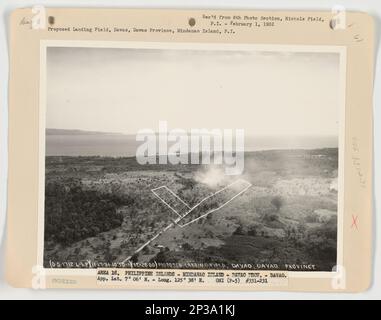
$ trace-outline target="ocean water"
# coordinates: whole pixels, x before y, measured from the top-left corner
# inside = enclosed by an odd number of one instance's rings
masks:
[[[137,147],[143,143],[136,140],[134,135],[112,134],[107,134],[98,133],[94,134],[46,134],[46,156],[99,156],[122,157],[128,157],[135,156]],[[292,136],[245,136],[245,151],[273,150],[280,149],[307,149],[334,148],[338,148],[338,137],[330,136],[300,136],[296,137]]]

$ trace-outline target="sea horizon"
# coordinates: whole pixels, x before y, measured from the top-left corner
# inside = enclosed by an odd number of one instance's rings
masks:
[[[117,157],[131,157],[136,155],[136,149],[143,143],[140,141],[136,141],[136,135],[119,133],[93,131],[57,129],[50,128],[46,130],[46,147],[45,152],[46,156],[94,156]],[[246,135],[244,152],[248,152],[272,150],[292,150],[303,149],[308,150],[330,148],[338,148],[338,136],[294,136]],[[168,155],[168,153],[160,153],[160,155]],[[219,150],[213,150],[210,152],[216,152]],[[200,151],[206,151],[201,149]]]

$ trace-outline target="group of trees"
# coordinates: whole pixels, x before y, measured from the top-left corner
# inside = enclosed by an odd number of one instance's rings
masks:
[[[64,245],[69,245],[77,241],[96,235],[101,232],[107,231],[120,226],[123,221],[123,216],[117,210],[119,206],[124,205],[131,202],[131,199],[120,197],[113,194],[104,194],[97,191],[88,190],[84,190],[80,181],[75,179],[70,179],[63,181],[61,180],[51,181],[46,184],[45,193],[45,241],[52,241]]]

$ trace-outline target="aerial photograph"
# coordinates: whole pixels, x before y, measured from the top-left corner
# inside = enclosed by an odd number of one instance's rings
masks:
[[[323,52],[269,50],[179,49],[174,48],[152,49],[80,47],[48,47],[46,65],[47,74],[45,123],[44,246],[43,251],[45,268],[94,268],[108,266],[125,268],[201,269],[281,270],[298,271],[332,271],[337,263],[337,243],[339,176],[339,54]]]

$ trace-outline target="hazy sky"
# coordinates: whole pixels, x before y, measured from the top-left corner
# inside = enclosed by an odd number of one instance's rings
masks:
[[[332,53],[290,53],[205,51],[140,49],[74,48],[48,48],[47,63],[47,128],[55,128],[113,132],[136,133],[139,129],[150,128],[157,130],[159,119],[168,121],[169,129],[178,128],[188,129],[193,128],[244,128],[246,134],[275,135],[338,135],[339,77],[339,55]]]

